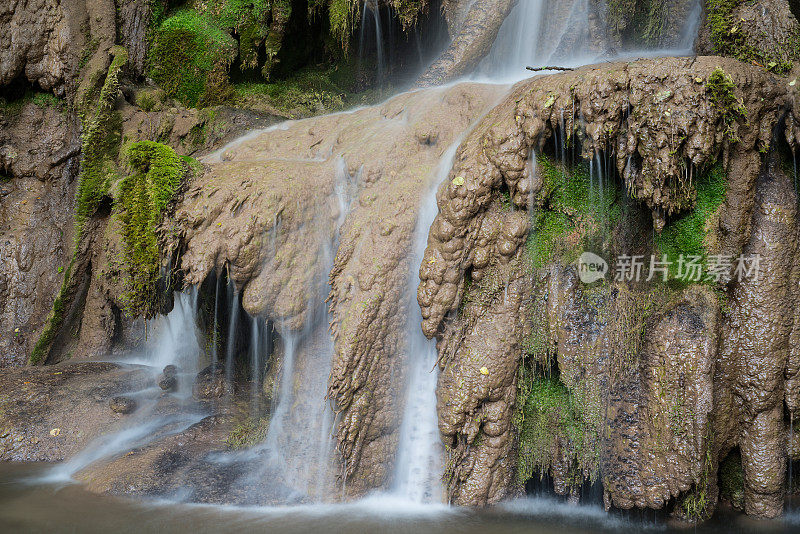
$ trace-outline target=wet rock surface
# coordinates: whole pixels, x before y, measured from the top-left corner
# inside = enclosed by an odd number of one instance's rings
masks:
[[[199,400],[205,400],[220,399],[230,392],[231,387],[225,377],[225,371],[224,364],[220,363],[216,363],[209,366],[199,372],[195,380],[192,391],[193,397]]]
[[[112,398],[109,404],[112,411],[116,413],[123,414],[129,414],[133,412],[136,408],[136,402],[132,399],[128,397],[121,396],[117,396]]]
[[[725,58],[699,57],[585,67],[571,73],[522,81],[460,147],[454,168],[438,193],[439,214],[431,227],[418,293],[425,335],[438,337],[442,372],[439,393],[440,426],[445,443],[456,448],[449,467],[451,499],[467,505],[493,502],[514,491],[505,466],[484,450],[515,438],[494,439],[511,421],[511,409],[497,421],[490,416],[471,417],[487,406],[486,390],[468,380],[477,364],[450,370],[450,359],[459,353],[481,355],[495,351],[473,350],[469,335],[456,326],[470,320],[469,294],[486,274],[486,266],[501,265],[521,247],[511,226],[501,232],[510,242],[487,247],[484,229],[503,190],[512,206],[525,210],[541,185],[528,162],[531,150],[541,149],[559,135],[574,136],[585,160],[613,146],[613,162],[628,191],[649,210],[656,233],[675,215],[692,209],[697,192],[684,180],[695,170],[720,160],[728,169],[728,191],[714,221],[712,251],[763,255],[771,264],[764,279],[736,284],[725,281],[721,290],[732,297],[723,314],[717,299],[708,289],[695,287],[682,294],[658,294],[651,289],[612,287],[585,301],[575,274],[550,266],[544,295],[549,346],[556,356],[561,382],[580,400],[586,429],[596,436],[576,457],[587,480],[601,472],[607,506],[663,508],[678,500],[677,512],[708,513],[716,501],[716,469],[721,457],[735,445],[742,447],[746,483],[745,506],[751,515],[770,516],[780,513],[783,498],[777,480],[784,480],[783,416],[784,376],[797,376],[787,349],[795,314],[786,305],[796,286],[795,196],[773,156],[762,159],[758,152],[784,139],[793,147],[796,139],[795,92],[787,80]],[[718,68],[731,78],[733,95],[746,110],[747,120],[725,120],[723,109],[712,101],[709,79]],[[513,340],[499,349],[498,366],[487,375],[504,377],[490,391],[513,390],[521,358]],[[634,312],[641,297],[654,303],[641,328],[645,337],[631,348],[624,329],[634,325],[623,318],[609,320],[621,312]],[[570,458],[554,450],[549,469],[556,489],[569,490]],[[497,311],[465,331],[489,328],[503,313]],[[524,264],[505,277],[512,296],[515,278],[527,272]],[[453,402],[451,383],[466,385],[457,397],[468,401]],[[524,327],[511,336],[521,346]],[[495,396],[514,406],[514,395]],[[785,133],[778,127],[787,115]],[[698,498],[706,508],[697,511]],[[787,402],[796,398],[787,390]]]
[[[157,383],[160,388],[165,391],[172,391],[176,390],[178,385],[177,372],[177,368],[173,365],[167,365],[164,369],[158,379]]]
[[[5,461],[60,461],[73,456],[85,448],[92,439],[125,423],[118,414],[109,409],[110,400],[130,391],[139,390],[152,385],[152,375],[144,369],[124,367],[108,363],[68,363],[44,368],[27,368],[4,369],[0,377],[0,457]]]
[[[315,327],[313,298],[322,292],[328,278],[332,286],[329,301],[335,347],[329,393],[341,415],[336,432],[347,492],[356,495],[388,484],[397,437],[405,360],[401,333],[405,325],[405,290],[411,271],[408,256],[417,215],[424,193],[433,185],[439,160],[458,136],[493,105],[498,94],[497,87],[468,84],[450,88],[403,94],[379,106],[295,122],[247,138],[205,159],[207,170],[188,190],[177,214],[179,232],[186,247],[181,262],[190,283],[201,282],[213,270],[225,270],[243,294],[242,303],[248,313],[272,319],[285,338]],[[298,382],[300,390],[315,382],[312,373],[325,362],[314,363],[323,352],[317,332],[305,331],[308,342],[297,345],[293,366],[306,376]],[[301,435],[308,414],[299,406],[291,415]],[[327,247],[338,241],[331,273],[325,272]],[[316,404],[310,410],[325,409]]]
[[[29,102],[14,114],[0,114],[0,367],[24,365],[34,345],[62,281],[64,266],[70,254],[72,213],[64,206],[71,206],[74,193],[74,179],[78,170],[79,143],[76,126],[57,104],[42,107]]]

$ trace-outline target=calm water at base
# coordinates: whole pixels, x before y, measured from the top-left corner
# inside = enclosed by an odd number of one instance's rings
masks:
[[[487,512],[441,506],[412,504],[387,497],[374,497],[348,505],[314,505],[266,508],[249,508],[124,499],[92,494],[76,484],[59,485],[35,483],[28,481],[47,471],[51,466],[23,464],[0,464],[0,533],[143,533],[185,533],[198,534],[215,532],[326,533],[453,533],[550,533],[559,534],[594,532],[725,533],[800,533],[800,512],[792,512],[779,521],[755,522],[739,516],[722,517],[710,525],[677,529],[644,516],[630,518],[606,514],[596,506],[571,506],[546,497],[518,500]]]

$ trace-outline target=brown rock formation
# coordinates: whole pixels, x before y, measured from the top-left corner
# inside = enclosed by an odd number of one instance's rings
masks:
[[[57,106],[42,107],[30,102],[15,115],[0,115],[0,172],[4,177],[0,182],[0,308],[0,366],[21,365],[26,362],[61,284],[63,267],[68,262],[72,241],[72,216],[70,208],[74,197],[74,178],[77,172],[79,145],[75,126]]]
[[[719,408],[715,415],[722,429],[716,430],[721,448],[740,445],[745,476],[745,507],[748,514],[773,517],[782,513],[786,455],[783,444],[785,428],[783,419],[785,371],[792,377],[793,367],[788,365],[790,336],[793,328],[797,295],[797,199],[792,182],[781,170],[776,157],[772,155],[757,181],[755,191],[755,209],[752,216],[752,233],[744,249],[746,256],[760,256],[760,274],[758,279],[748,278],[734,285],[731,297],[731,311],[725,323],[718,372]],[[793,402],[794,393],[786,401]]]
[[[453,17],[457,30],[449,46],[420,77],[415,84],[419,87],[425,87],[443,84],[472,71],[488,53],[506,16],[515,4],[517,0],[475,0],[463,18]]]
[[[720,158],[727,166],[730,179],[712,246],[728,255],[761,254],[769,266],[761,282],[750,281],[734,286],[732,308],[723,328],[717,299],[707,288],[693,287],[680,296],[658,295],[650,290],[613,286],[585,302],[574,274],[550,269],[546,296],[548,341],[557,358],[561,381],[581,403],[583,415],[602,438],[598,451],[607,503],[621,508],[642,507],[660,508],[680,497],[683,513],[707,514],[716,501],[716,465],[735,444],[742,448],[747,483],[746,506],[749,514],[773,516],[780,511],[785,452],[782,407],[785,377],[795,378],[797,365],[789,356],[788,343],[796,315],[788,303],[795,286],[795,194],[773,158],[764,171],[758,151],[775,144],[774,129],[787,116],[786,140],[794,147],[797,128],[793,84],[764,72],[724,58],[703,57],[691,60],[673,59],[583,68],[571,73],[522,81],[460,147],[456,165],[437,195],[440,212],[432,226],[418,293],[425,335],[439,337],[443,372],[440,387],[440,425],[445,443],[458,446],[449,466],[451,499],[464,504],[492,503],[513,491],[507,467],[485,452],[487,446],[475,437],[509,427],[511,409],[498,420],[477,418],[465,424],[464,414],[481,413],[486,399],[478,388],[466,387],[468,401],[453,402],[451,385],[472,377],[472,364],[453,372],[450,361],[468,353],[474,344],[465,333],[488,330],[505,315],[502,308],[473,325],[465,302],[488,265],[503,264],[504,249],[485,251],[481,232],[504,188],[512,204],[524,210],[541,182],[526,163],[531,150],[544,146],[555,134],[576,138],[587,160],[600,150],[609,153],[629,192],[650,210],[657,231],[669,217],[691,208],[695,197],[691,174]],[[513,389],[520,360],[520,332],[507,323],[505,330],[518,339],[492,351],[490,376],[508,377],[490,385],[495,398],[514,405]],[[709,79],[718,66],[731,77],[733,96],[746,110],[747,120],[725,118],[726,109],[713,99]],[[618,315],[636,309],[636,298],[653,302],[640,344],[627,345],[625,329],[632,326]],[[569,487],[558,478],[566,475],[556,454],[550,472],[557,487]],[[491,443],[494,450],[512,451],[513,433]],[[578,463],[592,472],[590,458]],[[507,246],[514,254],[521,242]],[[728,338],[718,357],[717,345]]]
[[[385,485],[392,471],[393,451],[397,442],[404,361],[402,334],[408,304],[403,296],[410,272],[409,249],[423,193],[431,187],[442,155],[464,130],[494,104],[498,88],[478,85],[463,86],[402,94],[379,106],[286,124],[242,141],[208,159],[208,171],[191,185],[177,215],[185,249],[181,262],[189,283],[199,283],[214,269],[225,269],[243,293],[243,305],[250,314],[270,318],[287,333],[300,334],[310,323],[311,304],[328,277],[324,248],[339,240],[331,274],[330,308],[335,349],[328,393],[340,415],[336,431],[347,491],[352,496]],[[310,361],[320,353],[300,348],[295,360],[297,369],[311,369]],[[305,333],[310,340],[326,333]],[[337,232],[338,221],[345,221]]]

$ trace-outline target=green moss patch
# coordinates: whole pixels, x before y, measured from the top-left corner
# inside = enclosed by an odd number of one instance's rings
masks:
[[[519,483],[523,484],[537,473],[542,476],[550,472],[554,465],[554,459],[564,451],[572,463],[570,467],[571,485],[578,486],[587,478],[592,481],[596,480],[599,467],[599,451],[592,444],[593,440],[587,431],[588,426],[580,405],[569,390],[558,379],[533,376],[533,371],[523,365],[520,369],[518,396],[518,407],[513,422],[519,433],[519,445],[517,479]]]
[[[744,510],[744,476],[741,457],[737,450],[730,454],[720,463],[719,470],[719,485],[721,497],[726,499],[731,503],[733,507],[739,510]]]
[[[305,117],[320,113],[336,111],[357,105],[364,105],[376,102],[386,96],[390,89],[354,92],[353,87],[356,76],[356,64],[351,57],[324,68],[309,68],[300,70],[287,79],[264,83],[258,82],[241,83],[235,86],[236,103],[242,106],[263,111],[276,113],[291,118]]]
[[[699,178],[696,185],[697,195],[694,209],[687,213],[668,221],[663,229],[654,239],[657,250],[662,254],[666,254],[669,261],[673,262],[670,273],[673,277],[677,276],[678,260],[682,254],[687,260],[689,256],[699,256],[704,269],[707,264],[706,260],[716,247],[716,229],[718,221],[718,211],[725,198],[727,186],[727,176],[721,165],[717,164]]]
[[[226,445],[231,449],[237,450],[252,447],[262,442],[266,437],[270,422],[269,418],[261,418],[257,420],[249,419],[235,426],[229,435],[226,441]]]
[[[547,155],[537,155],[537,165],[543,179],[542,200],[542,207],[534,212],[534,223],[527,242],[527,253],[534,267],[541,268],[557,256],[565,263],[573,262],[589,244],[607,245],[613,229],[620,217],[621,211],[617,202],[617,190],[613,183],[606,183],[601,193],[599,186],[592,187],[589,164],[581,164],[571,169],[566,169],[555,163]]]
[[[119,90],[119,75],[128,58],[127,51],[122,47],[115,47],[114,56],[98,95],[89,92],[85,97],[81,114],[83,130],[81,151],[82,157],[76,207],[76,240],[80,240],[85,222],[95,211],[100,201],[106,194],[116,172],[115,159],[118,153],[121,139],[121,118],[113,107]],[[92,108],[90,104],[96,95],[97,100]]]
[[[792,68],[792,59],[797,59],[800,54],[800,35],[793,36],[790,43],[786,43],[786,49],[781,51],[762,50],[750,43],[741,28],[742,21],[734,20],[733,11],[746,0],[706,0],[706,11],[707,23],[710,27],[711,40],[714,50],[717,54],[733,57],[743,61],[755,63],[779,74],[787,74]]]
[[[733,142],[737,142],[738,138],[736,133],[735,124],[738,121],[747,121],[747,110],[743,103],[736,97],[735,92],[736,86],[730,76],[725,73],[721,68],[717,67],[705,82],[705,88],[713,105],[720,114],[725,127],[727,137]]]
[[[41,334],[28,360],[32,364],[44,363],[54,340],[64,323],[66,311],[74,282],[75,268],[78,247],[84,234],[85,223],[96,211],[101,200],[106,194],[116,172],[115,158],[118,152],[121,136],[121,118],[113,107],[119,90],[119,75],[123,66],[127,63],[128,55],[125,47],[117,46],[112,51],[113,58],[101,86],[87,92],[81,100],[79,110],[82,126],[81,166],[77,188],[74,225],[75,246],[60,289]]]
[[[120,214],[123,225],[124,249],[128,273],[128,288],[123,298],[129,313],[149,315],[153,306],[153,293],[159,274],[160,254],[156,229],[167,206],[179,188],[182,178],[187,171],[187,162],[166,145],[151,141],[141,141],[126,147],[125,158],[132,172],[122,180],[120,194],[114,207]]]
[[[168,95],[176,98],[186,105],[191,106],[215,105],[224,102],[231,94],[227,74],[228,69],[236,57],[236,42],[208,16],[191,10],[185,10],[177,13],[164,20],[154,33],[154,40],[149,57],[150,74]]]

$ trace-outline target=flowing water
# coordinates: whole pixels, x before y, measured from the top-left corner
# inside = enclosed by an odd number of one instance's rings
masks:
[[[260,468],[253,471],[243,482],[247,484],[267,478],[277,478],[288,491],[287,500],[304,499],[323,500],[330,495],[329,489],[332,482],[333,412],[325,399],[334,349],[332,336],[328,330],[329,318],[326,300],[329,293],[328,274],[332,268],[338,240],[338,230],[344,222],[361,178],[359,173],[351,177],[344,159],[338,158],[334,190],[337,218],[335,222],[336,230],[332,241],[325,238],[320,239],[319,262],[321,266],[308,307],[310,312],[300,333],[281,325],[277,328],[283,342],[283,354],[275,404],[266,439],[251,452],[264,461]]]
[[[266,532],[299,533],[316,532],[350,534],[376,532],[387,534],[417,532],[448,534],[454,532],[469,534],[552,534],[640,532],[675,534],[689,532],[703,534],[762,533],[786,534],[800,530],[800,514],[791,513],[777,521],[754,521],[738,516],[723,516],[710,523],[689,530],[654,522],[651,516],[638,515],[626,517],[606,514],[600,506],[572,506],[546,497],[522,499],[490,510],[476,510],[435,505],[419,505],[387,497],[369,498],[352,504],[332,505],[323,504],[279,507],[240,507],[184,504],[164,501],[135,501],[90,493],[77,484],[32,484],[25,481],[38,478],[50,467],[34,464],[0,464],[0,532],[16,533],[20,532],[103,534],[111,532],[118,534],[198,534],[224,532],[235,533]]]
[[[156,387],[129,392],[142,406],[125,427],[93,441],[85,450],[56,468],[36,465],[0,465],[0,528],[1,532],[18,530],[104,532],[193,532],[276,530],[283,532],[363,532],[367,531],[406,532],[413,530],[429,532],[616,532],[622,530],[670,532],[669,527],[645,514],[624,517],[606,514],[598,505],[573,506],[545,497],[515,501],[485,512],[442,506],[443,451],[439,439],[436,405],[437,357],[435,342],[424,337],[419,326],[422,319],[416,300],[417,273],[425,250],[428,230],[437,212],[435,190],[450,172],[459,141],[446,150],[422,204],[414,233],[409,283],[405,294],[409,307],[406,336],[409,371],[392,490],[386,495],[369,497],[353,504],[319,504],[331,495],[334,414],[325,398],[334,349],[325,301],[330,289],[327,278],[338,246],[337,235],[357,194],[361,175],[350,176],[345,160],[340,158],[333,196],[338,209],[334,239],[320,238],[320,269],[308,306],[309,313],[301,331],[258,317],[241,316],[240,296],[232,282],[222,287],[222,275],[216,278],[210,355],[206,358],[197,324],[197,290],[176,294],[173,312],[148,323],[150,338],[147,350],[124,359],[124,365],[145,365],[155,377],[167,364],[177,366],[180,387],[170,395],[185,403],[184,408],[167,416],[155,414],[161,392]],[[282,487],[281,502],[313,501],[318,504],[259,508],[181,504],[174,502],[133,502],[89,493],[78,486],[62,484],[91,463],[119,455],[162,436],[181,432],[207,415],[188,403],[193,377],[206,365],[223,359],[227,380],[236,375],[237,337],[242,324],[249,333],[247,360],[249,368],[249,414],[254,420],[269,414],[270,422],[265,441],[245,453],[228,456],[249,462],[248,473],[236,482],[241,487],[266,480]],[[608,51],[596,49],[590,35],[589,0],[520,0],[502,27],[494,46],[477,73],[493,79],[522,79],[525,65],[577,65],[608,57]],[[386,63],[379,9],[375,4],[364,2],[358,49],[362,54],[374,30],[378,81],[382,84]],[[282,355],[270,413],[265,415],[262,403],[262,375],[273,348]],[[593,193],[603,199],[607,163],[597,153],[590,163]],[[686,23],[676,54],[690,51],[699,23],[700,1]],[[227,149],[271,130],[288,128],[289,122],[251,132],[204,158],[206,162],[223,161]],[[800,530],[800,515],[790,514],[770,524],[776,533]],[[702,526],[696,532],[729,532],[731,526],[723,521]],[[227,301],[227,331],[220,333],[220,310]],[[561,160],[566,161],[567,146],[563,138],[556,142]],[[746,532],[752,525],[737,515],[737,527]],[[280,347],[272,347],[272,328],[278,335]],[[535,173],[536,157],[531,154],[530,175]],[[219,334],[226,335],[224,356]]]
[[[527,66],[539,67],[550,66],[572,67],[604,61],[651,56],[676,56],[691,55],[700,24],[702,11],[702,0],[695,0],[689,15],[685,20],[680,38],[673,48],[650,48],[631,50],[617,50],[605,43],[603,37],[592,34],[590,0],[519,0],[502,25],[492,48],[475,73],[476,78],[509,81],[516,81],[533,74],[525,70]]]
[[[398,448],[395,474],[394,493],[415,503],[434,503],[442,501],[442,448],[439,438],[436,407],[437,363],[437,354],[435,342],[426,338],[421,331],[422,316],[416,301],[418,275],[426,247],[428,231],[437,213],[435,193],[441,183],[448,178],[461,138],[444,153],[437,170],[435,181],[423,200],[416,225],[412,251],[413,257],[406,298],[411,311],[407,320],[408,337],[409,341],[407,349],[410,372],[406,395],[406,403],[400,432],[401,440]]]
[[[121,427],[105,434],[89,443],[86,448],[68,460],[49,469],[42,475],[45,482],[68,482],[77,473],[95,462],[115,457],[165,436],[178,433],[201,420],[206,415],[190,405],[191,385],[201,365],[200,336],[196,326],[197,294],[196,289],[176,294],[174,308],[168,315],[158,317],[148,322],[147,329],[150,335],[143,351],[115,361],[125,366],[142,367],[154,377],[158,376],[167,365],[174,365],[177,369],[178,388],[168,396],[175,398],[179,405],[187,405],[186,409],[174,410],[163,415],[158,409],[163,398],[161,390],[154,385],[143,389],[128,392],[125,396],[136,401],[138,408]]]

